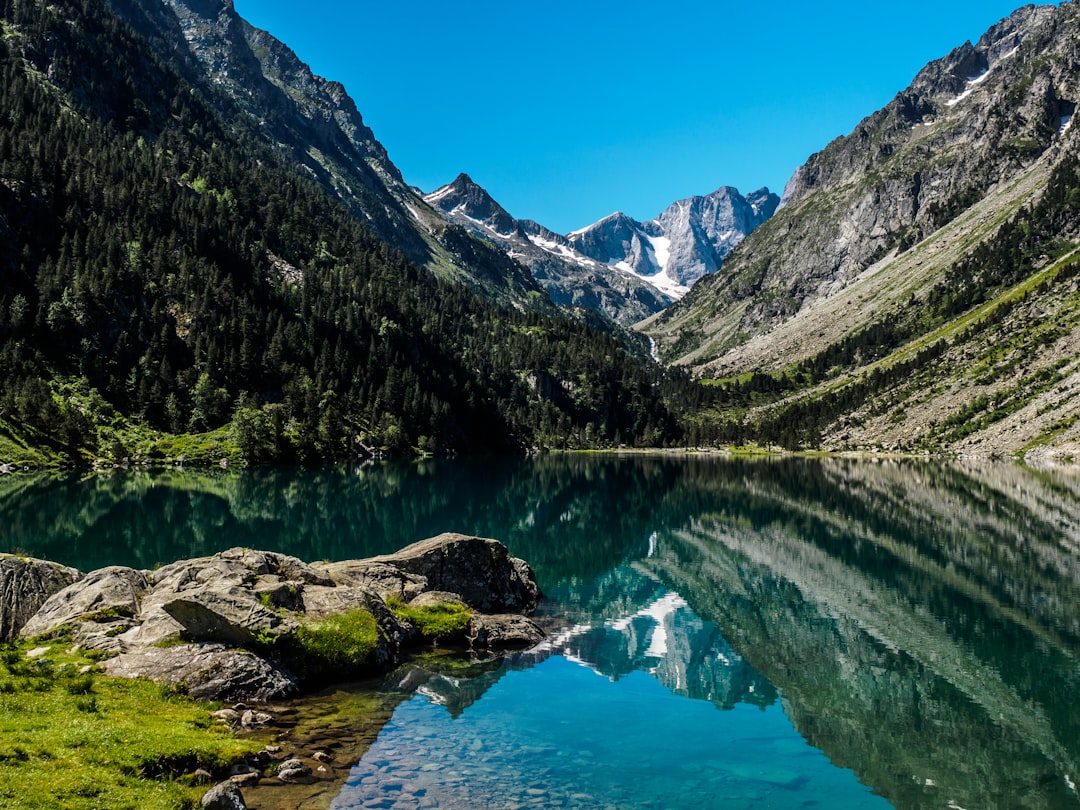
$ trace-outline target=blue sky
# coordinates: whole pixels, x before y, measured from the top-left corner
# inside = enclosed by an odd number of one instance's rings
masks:
[[[640,220],[652,219],[673,201],[731,184],[745,193],[765,185],[779,193],[795,168],[837,136],[849,133],[862,118],[888,103],[929,62],[984,31],[1023,3],[1018,0],[910,0],[906,3],[824,2],[775,2],[554,0],[543,3],[415,0],[234,0],[239,14],[289,45],[319,75],[342,82],[408,182],[430,192],[466,171],[516,217],[534,219],[556,231],[568,232],[620,210]]]

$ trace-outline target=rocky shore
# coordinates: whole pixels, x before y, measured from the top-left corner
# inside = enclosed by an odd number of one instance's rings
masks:
[[[206,557],[181,561],[150,571],[114,566],[86,573],[47,561],[0,554],[0,642],[20,638],[59,638],[102,655],[101,670],[111,676],[149,678],[203,700],[221,701],[232,706],[217,713],[217,720],[246,729],[273,720],[257,707],[339,680],[356,679],[384,672],[400,663],[410,651],[438,640],[475,649],[530,647],[543,639],[544,633],[529,617],[541,595],[531,568],[496,540],[447,533],[407,547],[394,554],[359,560],[307,563],[285,554],[236,548]],[[283,781],[310,776],[309,766],[264,751],[261,762],[245,765],[206,795],[204,807],[244,807],[238,788],[263,764]]]

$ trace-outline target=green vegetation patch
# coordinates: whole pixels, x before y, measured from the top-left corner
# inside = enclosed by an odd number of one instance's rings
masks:
[[[463,605],[452,603],[443,603],[418,607],[414,607],[398,602],[391,602],[390,608],[398,619],[413,626],[426,638],[437,639],[449,638],[463,634],[468,626],[473,612]]]
[[[257,750],[255,742],[236,739],[227,729],[211,721],[210,708],[148,681],[111,678],[93,672],[90,658],[56,648],[32,659],[26,655],[32,645],[23,643],[0,648],[0,805],[9,808],[88,810],[95,808],[194,808],[205,788],[194,786],[186,776],[198,767],[217,772]]]
[[[346,670],[355,668],[367,663],[376,648],[378,640],[378,630],[374,616],[366,610],[355,610],[333,616],[321,621],[307,623],[301,626],[295,636],[295,640],[310,669],[328,667],[335,670]]]

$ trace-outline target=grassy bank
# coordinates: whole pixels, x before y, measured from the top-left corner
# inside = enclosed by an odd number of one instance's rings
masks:
[[[44,651],[25,642],[0,646],[0,805],[9,808],[81,810],[101,809],[194,808],[207,786],[195,784],[189,775],[200,767],[215,773],[259,748],[254,742],[236,739],[228,730],[213,722],[209,714],[216,706],[201,704],[148,681],[111,678],[95,673],[93,657],[55,642]]]

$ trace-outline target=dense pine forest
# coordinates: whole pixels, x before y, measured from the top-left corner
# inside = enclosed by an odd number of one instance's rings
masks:
[[[623,343],[558,312],[538,292],[533,310],[496,304],[463,285],[440,280],[374,236],[356,215],[304,174],[210,87],[197,85],[152,49],[100,0],[4,0],[0,59],[0,435],[10,446],[43,446],[55,460],[195,454],[200,442],[171,442],[168,437],[200,435],[217,454],[224,447],[251,460],[310,461],[374,452],[392,454],[670,443],[682,437],[664,394],[687,384],[627,351]]]

